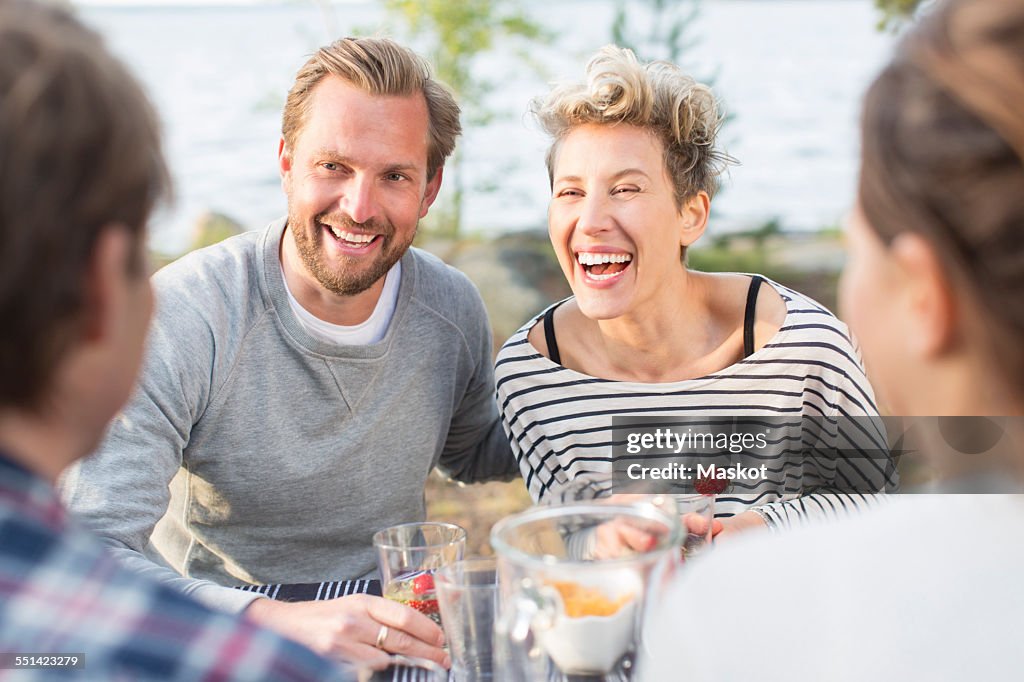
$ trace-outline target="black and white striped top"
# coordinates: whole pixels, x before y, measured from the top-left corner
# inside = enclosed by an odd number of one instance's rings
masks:
[[[787,312],[782,326],[766,345],[736,364],[705,377],[669,383],[649,383],[614,381],[589,376],[557,364],[540,354],[527,340],[528,331],[543,318],[544,311],[521,327],[503,346],[496,360],[497,396],[504,426],[532,498],[538,503],[556,494],[573,479],[585,475],[612,475],[612,416],[752,416],[877,417],[876,400],[846,326],[821,305],[799,293],[766,279],[785,301]],[[770,526],[787,526],[804,518],[832,516],[872,501],[871,495],[819,492],[804,494],[811,486],[804,478],[797,461],[780,457],[781,466],[771,469],[776,480],[738,494],[730,490],[716,499],[716,517],[730,516],[749,509],[759,512]],[[879,492],[891,485],[870,460],[862,460],[863,475],[877,482]],[[884,433],[874,433],[871,440],[884,449]],[[812,487],[823,490],[820,479]]]

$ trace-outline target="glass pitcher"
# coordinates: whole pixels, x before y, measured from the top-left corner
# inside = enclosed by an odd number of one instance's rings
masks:
[[[678,568],[682,531],[678,517],[650,504],[611,504],[604,502],[534,508],[501,521],[492,529],[491,542],[497,554],[499,593],[498,615],[495,621],[496,680],[512,682],[574,682],[586,680],[631,680],[636,651],[642,640],[641,626],[646,605]]]

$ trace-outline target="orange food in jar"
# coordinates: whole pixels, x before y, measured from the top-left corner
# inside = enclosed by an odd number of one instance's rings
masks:
[[[589,616],[598,616],[605,617],[613,615],[617,612],[627,603],[633,599],[633,594],[629,593],[613,599],[608,597],[600,588],[584,586],[577,583],[565,581],[552,581],[547,583],[558,591],[562,599],[566,616],[574,618]]]

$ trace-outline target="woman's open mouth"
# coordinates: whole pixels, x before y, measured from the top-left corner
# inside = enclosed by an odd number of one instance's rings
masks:
[[[610,283],[624,274],[630,266],[632,261],[632,255],[624,252],[612,253],[589,252],[581,251],[576,254],[576,259],[584,273],[586,279],[598,283]]]

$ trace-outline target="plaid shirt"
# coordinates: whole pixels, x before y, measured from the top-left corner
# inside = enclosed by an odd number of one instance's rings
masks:
[[[84,654],[84,669],[22,670],[12,675],[17,679],[129,680],[178,680],[192,682],[220,680],[341,680],[346,678],[339,668],[308,650],[236,616],[213,611],[174,590],[134,574],[109,557],[99,541],[69,520],[50,485],[0,454],[0,654]],[[12,672],[0,670],[0,679]]]

